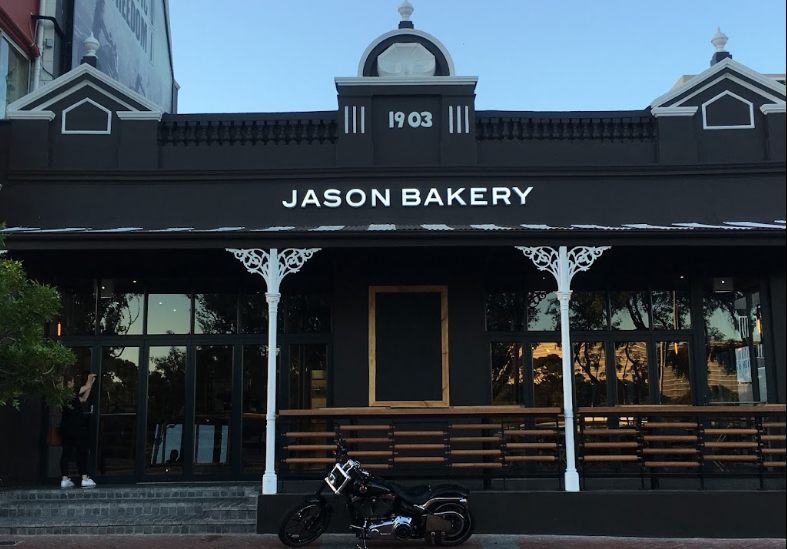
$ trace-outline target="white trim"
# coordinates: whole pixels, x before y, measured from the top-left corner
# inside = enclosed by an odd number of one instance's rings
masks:
[[[124,120],[147,121],[145,120],[157,121],[161,121],[163,111],[154,112],[152,111],[117,111],[116,113],[119,119]]]
[[[360,109],[360,130],[361,134],[365,134],[365,106],[361,106]]]
[[[87,87],[94,89],[105,96],[118,103],[125,108],[131,111],[138,111],[134,107],[100,87],[89,81],[85,81],[77,85],[67,89],[58,95],[35,107],[33,110],[39,110],[50,106],[73,94],[74,92]]]
[[[435,76],[431,77],[390,78],[380,77],[334,77],[336,86],[388,86],[401,85],[412,86],[435,85],[476,85],[479,77],[472,77]]]
[[[651,113],[657,118],[662,117],[690,117],[695,115],[699,107],[693,106],[695,107],[655,107],[651,109]]]
[[[742,129],[751,129],[755,128],[754,113],[753,103],[728,90],[726,90],[702,104],[702,111],[703,129],[706,130]],[[748,106],[749,114],[749,123],[745,124],[728,126],[712,126],[707,123],[707,106],[708,106],[725,96],[730,96]]]
[[[773,114],[780,114],[778,113],[784,114],[786,105],[784,101],[780,103],[770,104],[765,104],[761,105],[760,110],[764,115]]]
[[[701,93],[724,80],[729,80],[765,98],[775,102],[783,101],[779,98],[767,93],[760,89],[733,75],[725,74],[718,78],[714,79],[685,97],[678,102],[673,107],[681,106],[686,102]]]
[[[442,43],[432,35],[416,29],[396,29],[380,36],[371,43],[362,54],[358,67],[357,76],[362,78],[364,66],[368,57],[376,46],[391,37],[408,35],[421,37],[433,43],[440,51],[444,56],[448,64],[449,76],[455,76],[455,70],[453,61],[448,51]]]
[[[75,68],[35,91],[19,99],[8,106],[8,110],[20,110],[41,98],[51,93],[53,89],[63,88],[83,75],[87,73],[106,85],[152,111],[159,111],[160,107],[138,93],[115,80],[107,76],[87,63],[82,63],[79,67]],[[43,108],[39,106],[34,108],[37,109]],[[138,110],[130,107],[131,110]]]
[[[87,135],[102,135],[111,134],[112,122],[112,111],[89,98],[85,98],[80,101],[64,109],[61,114],[61,134],[68,135],[82,134]],[[85,103],[89,103],[101,110],[105,112],[107,117],[106,122],[105,130],[66,130],[67,120],[67,115],[69,112]]]
[[[448,117],[449,133],[452,134],[454,133],[453,110],[453,107],[449,105],[448,108]]]
[[[651,107],[660,107],[666,103],[707,80],[714,75],[729,67],[733,70],[746,77],[777,93],[783,94],[787,93],[787,88],[783,85],[735,61],[731,58],[727,58],[692,78],[680,86],[662,95],[651,102]],[[765,90],[760,90],[747,83],[748,88],[763,94]]]
[[[344,126],[345,134],[349,134],[349,106],[345,106],[344,111]]]
[[[19,111],[7,112],[6,119],[17,120],[42,120],[53,121],[56,115],[53,111],[43,110],[41,111]]]

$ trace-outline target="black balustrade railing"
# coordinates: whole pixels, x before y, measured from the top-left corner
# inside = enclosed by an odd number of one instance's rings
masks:
[[[247,119],[240,118],[216,119],[181,116],[166,117],[159,125],[158,140],[160,146],[240,146],[263,145],[312,144],[336,144],[338,134],[336,118],[328,116],[292,119],[286,118],[269,118]]]
[[[647,116],[639,116],[623,117],[619,116],[599,117],[563,117],[547,118],[510,115],[511,116],[476,116],[476,141],[529,140],[606,141],[655,141],[657,132],[654,118]]]
[[[279,415],[278,468],[281,479],[321,479],[332,466],[336,437],[343,437],[350,445],[350,455],[369,469],[388,477],[401,479],[462,477],[483,479],[487,487],[492,480],[543,478],[556,478],[555,488],[560,487],[565,467],[564,422],[559,408],[526,408],[507,406],[471,406],[443,408],[330,408],[311,410],[281,410]],[[577,413],[577,469],[586,488],[588,478],[635,479],[644,488],[661,488],[661,479],[690,478],[692,483],[681,486],[703,488],[707,479],[748,478],[763,488],[767,479],[785,479],[785,405],[748,406],[632,406],[580,408]]]

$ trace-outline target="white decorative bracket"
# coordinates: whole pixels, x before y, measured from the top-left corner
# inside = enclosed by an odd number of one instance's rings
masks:
[[[303,266],[320,248],[298,249],[285,249],[280,254],[275,247],[267,251],[260,249],[226,249],[241,261],[249,273],[262,275],[267,285],[266,297],[269,307],[268,330],[268,371],[266,429],[266,466],[262,484],[262,494],[269,495],[277,493],[277,478],[275,470],[276,403],[276,386],[277,312],[280,299],[280,282],[287,274],[299,272]]]
[[[526,247],[518,246],[525,256],[532,261],[539,270],[548,271],[555,277],[558,287],[557,296],[560,303],[561,326],[562,367],[565,431],[566,470],[564,479],[566,491],[579,491],[579,476],[576,468],[575,445],[575,429],[572,381],[573,377],[570,348],[569,303],[571,294],[570,283],[575,274],[582,271],[587,271],[608,247],[574,247],[569,252],[565,245],[556,250],[550,247]]]

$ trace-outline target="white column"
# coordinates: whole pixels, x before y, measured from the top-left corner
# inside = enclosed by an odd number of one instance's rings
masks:
[[[262,481],[262,494],[269,495],[277,493],[277,476],[275,470],[276,416],[277,377],[276,372],[277,344],[277,313],[281,295],[279,291],[281,281],[287,274],[298,272],[306,262],[320,248],[302,249],[286,249],[280,255],[275,247],[268,252],[260,249],[229,249],[244,265],[249,272],[259,274],[264,278],[267,287],[266,296],[269,314],[268,327],[268,364],[266,426],[266,466]]]
[[[580,490],[578,473],[576,468],[575,445],[575,429],[573,394],[573,375],[569,325],[569,306],[571,294],[570,281],[578,271],[587,271],[595,260],[609,247],[575,247],[569,252],[565,246],[561,246],[557,251],[548,247],[518,247],[536,266],[539,270],[551,272],[556,280],[558,288],[557,295],[560,306],[561,332],[564,423],[566,460],[567,464],[564,479],[565,490],[575,492]]]

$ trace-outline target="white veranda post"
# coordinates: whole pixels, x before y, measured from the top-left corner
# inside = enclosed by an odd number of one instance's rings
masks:
[[[267,251],[260,249],[226,249],[241,261],[249,272],[261,275],[267,284],[266,299],[268,303],[268,362],[266,428],[266,463],[262,483],[262,494],[277,494],[277,478],[275,469],[276,405],[276,393],[277,385],[276,372],[277,328],[277,311],[281,295],[279,291],[281,280],[288,274],[298,272],[319,248],[301,249],[286,249],[280,252],[274,247]]]
[[[527,258],[531,259],[538,269],[552,273],[556,280],[558,287],[557,296],[560,304],[563,394],[564,406],[566,466],[564,481],[566,491],[579,491],[579,478],[576,466],[574,434],[575,430],[572,379],[573,378],[569,328],[569,304],[571,293],[570,285],[572,277],[578,272],[588,270],[594,262],[608,247],[576,247],[568,251],[565,245],[556,250],[550,247],[517,247]]]

